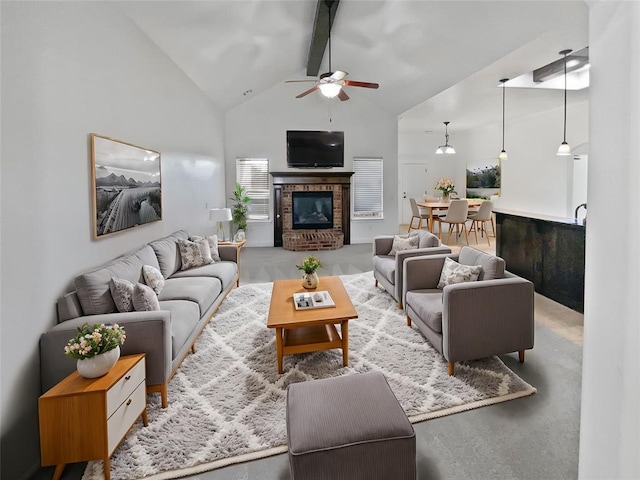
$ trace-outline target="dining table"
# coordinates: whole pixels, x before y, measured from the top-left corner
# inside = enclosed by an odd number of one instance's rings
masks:
[[[416,202],[416,204],[419,208],[428,210],[429,214],[428,225],[429,230],[433,233],[434,213],[441,210],[446,210],[449,208],[451,201],[438,201],[428,200],[430,201]],[[484,200],[479,198],[465,198],[462,200],[467,200],[470,208],[477,207],[481,205]]]

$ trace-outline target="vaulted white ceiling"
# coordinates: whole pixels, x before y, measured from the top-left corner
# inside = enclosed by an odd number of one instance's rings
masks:
[[[379,90],[347,87],[349,96],[360,95],[392,114],[401,116],[400,129],[407,131],[441,130],[442,121],[448,120],[459,129],[470,128],[480,122],[492,122],[501,119],[500,92],[496,87],[500,78],[511,78],[558,59],[558,51],[567,48],[579,49],[587,46],[588,30],[587,5],[582,1],[477,1],[341,0],[332,30],[332,68],[349,72],[349,79],[380,83]],[[219,108],[226,111],[286,80],[307,78],[305,72],[317,0],[213,0],[199,1],[122,2],[120,6],[151,40],[170,57]],[[513,89],[519,93],[508,92],[511,117],[526,114],[538,108],[553,108],[561,97],[557,90],[550,91]],[[292,97],[304,90],[304,84],[290,84]],[[570,101],[585,101],[585,91],[571,94]],[[321,72],[328,70],[326,53]]]

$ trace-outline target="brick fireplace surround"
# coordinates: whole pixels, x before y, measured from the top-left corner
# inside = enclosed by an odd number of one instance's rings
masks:
[[[334,250],[350,243],[350,178],[354,172],[297,172],[270,172],[273,178],[275,219],[274,224],[274,247],[282,246],[285,250],[298,251]],[[292,195],[293,191],[333,191],[333,228],[325,229],[293,229],[292,212]]]

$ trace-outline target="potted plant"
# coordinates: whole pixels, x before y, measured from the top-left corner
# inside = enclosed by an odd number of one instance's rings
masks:
[[[246,188],[239,183],[236,183],[233,192],[233,196],[229,198],[234,202],[232,208],[232,221],[237,227],[237,232],[234,239],[241,240],[243,239],[247,228],[247,224],[248,206],[250,199],[246,192]]]
[[[317,274],[317,270],[323,266],[319,259],[315,255],[311,255],[303,259],[303,261],[300,265],[296,265],[296,268],[303,271],[302,286],[307,289],[316,289],[319,283],[319,278]]]
[[[77,360],[77,369],[79,374],[86,378],[95,378],[105,375],[115,364],[120,356],[120,345],[124,343],[126,336],[125,329],[117,324],[111,325],[100,324],[96,323],[92,326],[85,322],[82,326],[78,328],[78,332],[74,338],[70,339],[64,349],[64,353]]]
[[[443,194],[443,199],[442,197],[443,202],[448,202],[450,194],[456,189],[451,179],[447,178],[442,178],[436,183],[435,189],[441,191]]]

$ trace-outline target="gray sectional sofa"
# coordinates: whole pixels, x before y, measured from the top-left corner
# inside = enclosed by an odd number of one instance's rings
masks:
[[[77,361],[64,354],[64,347],[83,323],[117,323],[125,327],[127,338],[121,349],[122,355],[146,353],[147,393],[160,392],[163,408],[168,404],[168,383],[182,361],[190,351],[195,351],[194,342],[239,278],[236,247],[232,245],[218,245],[220,261],[187,270],[181,270],[181,257],[177,240],[189,238],[187,232],[180,230],[169,236],[154,241],[76,277],[74,290],[61,297],[57,304],[58,324],[41,336],[40,345],[41,385],[43,393],[74,371]],[[150,265],[160,270],[165,280],[164,286],[158,295],[160,311],[144,311],[118,312],[111,295],[109,284],[112,277],[127,280],[133,284],[144,283],[142,269],[143,265]]]

